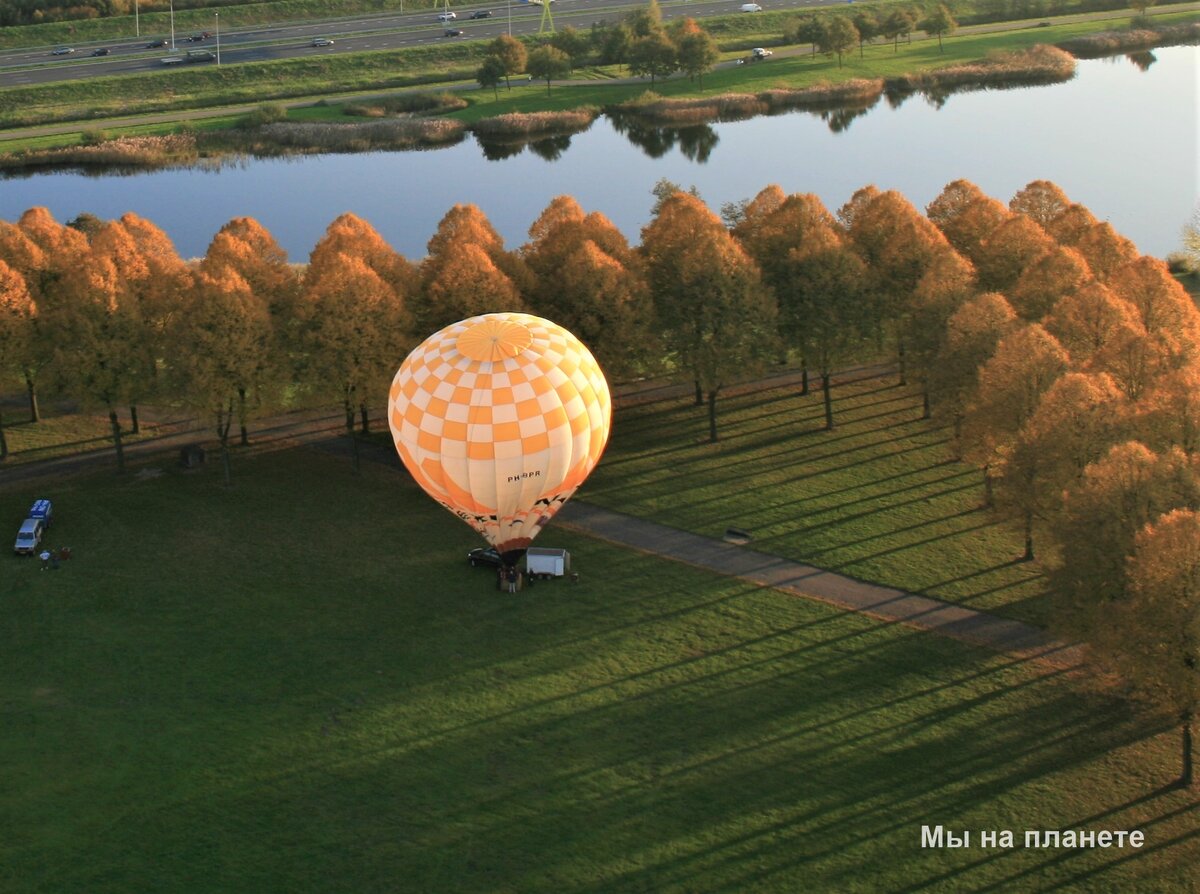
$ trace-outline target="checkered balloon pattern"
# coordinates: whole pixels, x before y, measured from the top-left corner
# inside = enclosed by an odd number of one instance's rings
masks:
[[[452,324],[427,339],[404,360],[392,383],[389,396],[389,422],[398,453],[415,480],[433,498],[470,525],[500,552],[525,548],[568,499],[597,464],[611,429],[611,400],[606,380],[588,349],[568,331],[548,320],[522,313],[490,313]]]

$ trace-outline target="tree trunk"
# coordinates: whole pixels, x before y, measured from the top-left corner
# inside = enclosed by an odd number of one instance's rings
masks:
[[[831,377],[829,371],[823,371],[821,375],[824,405],[825,419],[825,430],[830,431],[834,429],[834,423],[832,410],[831,393]]]
[[[344,406],[346,434],[350,440],[352,456],[353,467],[356,474],[360,472],[360,458],[358,448],[357,435],[355,429],[355,411],[351,400],[352,388],[345,388],[344,393]]]
[[[244,387],[238,387],[238,414],[240,433],[240,446],[249,446],[248,432],[246,424],[246,395]]]
[[[361,428],[361,432],[365,435],[370,434],[369,412],[366,403],[361,403],[359,409]]]
[[[140,425],[138,417],[137,406],[134,404],[130,406],[131,430],[131,434],[140,434]]]
[[[117,473],[124,473],[124,461],[123,446],[119,421],[116,411],[110,408],[109,417],[112,431],[117,463]]]
[[[4,434],[3,423],[2,410],[0,410],[0,463],[6,460],[9,452],[5,432]]]
[[[991,478],[989,465],[985,464],[983,468],[984,486],[984,508],[992,508],[994,504],[993,483]]]
[[[907,386],[906,354],[904,342],[902,338],[898,343],[899,380],[899,386]]]
[[[1033,516],[1032,511],[1026,510],[1024,514],[1024,548],[1023,561],[1031,561],[1035,558],[1033,546]]]
[[[719,386],[708,391],[708,405],[710,442],[716,442],[718,439],[718,435],[716,417],[716,402]]]
[[[36,387],[32,378],[27,372],[25,377],[27,389],[31,423],[36,423],[40,421],[40,411]]]
[[[704,402],[704,398],[702,389],[698,379],[694,379],[695,405],[700,407]]]
[[[809,393],[809,375],[806,358],[801,358],[801,387],[800,396],[807,396]]]
[[[231,466],[228,445],[228,438],[233,419],[234,407],[232,398],[227,411],[219,408],[217,412],[217,431],[221,452],[223,473],[225,486],[231,486]]]
[[[922,420],[929,420],[931,417],[931,410],[930,399],[928,391],[924,389],[923,394],[923,405]]]
[[[1193,753],[1193,740],[1192,727],[1193,715],[1191,711],[1183,713],[1182,722],[1182,735],[1181,739],[1182,755],[1182,767],[1180,779],[1180,786],[1184,788],[1191,788],[1194,784]]]

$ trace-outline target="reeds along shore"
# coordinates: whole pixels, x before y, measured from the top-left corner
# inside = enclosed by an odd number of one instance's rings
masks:
[[[588,128],[599,115],[599,109],[589,106],[570,110],[529,113],[512,113],[480,120],[470,128],[477,136],[490,138],[503,137],[525,137],[550,134],[559,135],[579,132]]]
[[[1104,32],[1062,41],[1057,46],[1078,58],[1095,58],[1131,50],[1144,50],[1156,47],[1189,44],[1200,42],[1200,22],[1191,22],[1177,25]]]
[[[1070,80],[1076,72],[1075,56],[1057,46],[1039,45],[1024,51],[997,54],[975,63],[967,63],[888,79],[886,85],[887,90],[909,91],[984,88],[1018,85],[1056,83]]]

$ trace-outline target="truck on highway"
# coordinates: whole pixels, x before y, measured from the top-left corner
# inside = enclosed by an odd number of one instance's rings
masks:
[[[164,65],[172,65],[184,63],[191,63],[211,61],[217,59],[214,52],[207,50],[190,50],[181,56],[172,56],[164,58],[160,61]]]

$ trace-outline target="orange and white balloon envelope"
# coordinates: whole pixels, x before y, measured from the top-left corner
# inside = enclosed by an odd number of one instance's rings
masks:
[[[548,320],[524,313],[490,313],[454,323],[429,337],[405,359],[393,381],[389,396],[389,423],[399,456],[413,477],[428,494],[475,529],[500,552],[525,548],[598,464],[611,427],[611,397],[603,373],[587,348],[567,330]]]

